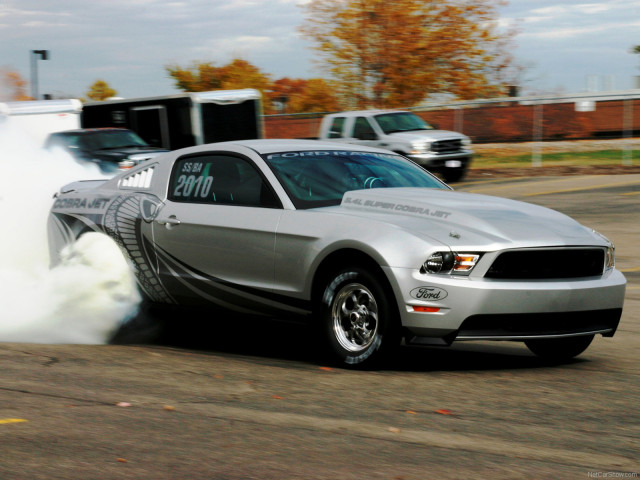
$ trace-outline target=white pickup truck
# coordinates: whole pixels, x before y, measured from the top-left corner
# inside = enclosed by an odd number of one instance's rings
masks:
[[[369,110],[336,113],[327,115],[323,118],[318,137],[323,140],[343,142],[383,148],[402,154],[430,171],[440,173],[448,183],[462,180],[471,161],[473,153],[469,137],[453,131],[437,130],[416,115],[407,111]]]

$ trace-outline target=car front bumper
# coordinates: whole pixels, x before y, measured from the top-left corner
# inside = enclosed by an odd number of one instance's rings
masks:
[[[406,156],[416,163],[426,168],[434,169],[455,168],[465,168],[471,161],[474,152],[470,150],[463,150],[454,153],[440,154],[435,153],[411,154]]]
[[[455,340],[521,340],[533,338],[550,338],[600,333],[609,337],[615,333],[620,317],[624,300],[626,281],[623,275],[615,269],[598,279],[526,281],[426,275],[415,270],[400,268],[386,268],[387,274],[391,281],[398,304],[403,327],[412,335],[418,337],[418,343],[449,344]],[[439,292],[434,299],[425,299],[421,291]]]

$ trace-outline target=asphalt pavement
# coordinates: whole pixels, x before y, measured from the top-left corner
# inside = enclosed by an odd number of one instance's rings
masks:
[[[449,348],[402,348],[397,358],[379,371],[355,371],[326,366],[314,350],[310,331],[302,325],[239,318],[223,329],[212,318],[193,318],[173,312],[162,330],[143,316],[108,345],[78,345],[0,344],[0,479],[187,479],[191,480],[382,479],[394,480],[483,478],[502,479],[551,479],[636,478],[640,475],[640,300],[640,175],[494,179],[463,182],[456,189],[513,198],[555,208],[600,231],[616,243],[618,268],[626,274],[628,284],[625,307],[618,333],[612,338],[598,337],[582,356],[560,365],[542,362],[518,343],[462,343]]]

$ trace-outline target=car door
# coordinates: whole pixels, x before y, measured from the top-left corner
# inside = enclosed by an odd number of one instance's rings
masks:
[[[378,146],[379,142],[379,138],[371,122],[367,117],[362,116],[360,117],[356,117],[353,122],[350,134],[350,143],[369,146]]]
[[[270,304],[269,293],[273,287],[275,231],[283,211],[279,201],[257,167],[247,158],[230,154],[209,153],[180,157],[174,165],[170,180],[167,200],[155,219],[153,226],[153,236],[158,259],[157,270],[164,287],[178,303],[195,304],[213,304],[241,311],[261,311]]]

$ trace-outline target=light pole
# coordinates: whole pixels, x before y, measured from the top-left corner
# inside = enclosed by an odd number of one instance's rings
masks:
[[[34,100],[38,100],[39,93],[38,90],[38,80],[37,61],[38,59],[47,60],[49,59],[49,50],[31,50],[31,76],[32,96]]]

